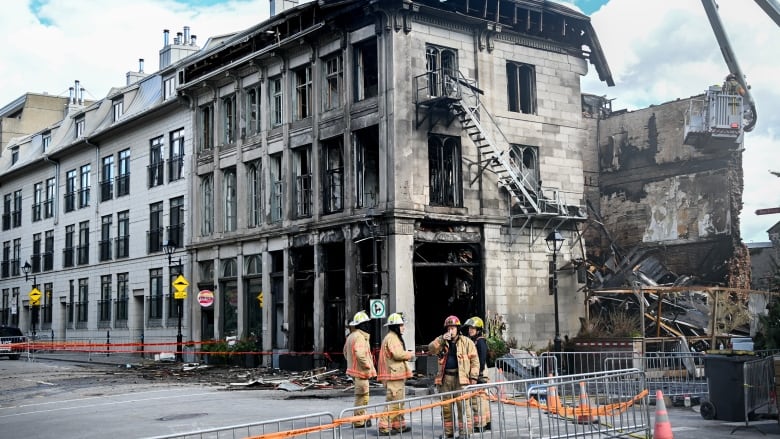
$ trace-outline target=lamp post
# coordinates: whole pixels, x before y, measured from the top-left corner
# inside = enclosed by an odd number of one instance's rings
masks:
[[[182,362],[182,343],[183,339],[182,334],[182,324],[183,302],[183,298],[175,298],[177,308],[178,324],[177,340],[176,357],[177,361]],[[175,242],[165,241],[163,244],[163,249],[168,258],[169,273],[172,266],[172,255],[177,246]],[[176,266],[181,267],[181,258],[179,257]]]
[[[31,298],[30,306],[32,311],[31,315],[31,319],[32,339],[35,340],[36,338],[36,327],[38,316],[39,303]],[[25,282],[29,282],[29,273],[31,272],[32,268],[31,264],[27,260],[23,266],[22,265],[22,270],[25,275]],[[31,293],[37,288],[37,279],[35,274],[33,274],[33,289]]]
[[[549,233],[545,240],[549,250],[553,252],[551,271],[552,271],[552,278],[551,293],[554,297],[554,317],[555,327],[554,350],[556,353],[562,351],[559,321],[558,288],[557,281],[557,254],[563,245],[564,239],[557,229]]]

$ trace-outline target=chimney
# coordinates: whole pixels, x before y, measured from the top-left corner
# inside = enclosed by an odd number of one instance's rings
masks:
[[[75,104],[80,104],[80,97],[79,93],[80,87],[80,82],[79,80],[75,80],[75,94],[73,102]]]
[[[164,40],[163,47],[165,47],[169,45],[169,31],[168,29],[164,29],[163,32]]]
[[[200,50],[196,45],[196,36],[191,34],[190,26],[184,26],[183,31],[177,33],[172,46],[167,44],[169,31],[164,29],[165,44],[159,52],[159,69],[163,69]]]
[[[74,91],[74,87],[69,87],[69,103],[75,103],[74,96],[73,97]]]
[[[85,90],[86,89],[82,87],[80,90],[79,95],[79,104],[82,105],[83,103],[83,95]]]
[[[144,60],[143,58],[139,58],[139,73],[144,73]]]

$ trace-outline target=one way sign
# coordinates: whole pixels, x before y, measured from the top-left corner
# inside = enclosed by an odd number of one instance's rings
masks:
[[[382,299],[371,299],[370,302],[370,307],[369,305],[370,310],[371,318],[386,318],[386,312],[385,301]]]

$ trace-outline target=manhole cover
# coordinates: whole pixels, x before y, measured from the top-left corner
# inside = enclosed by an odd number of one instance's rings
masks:
[[[159,418],[156,419],[159,421],[167,421],[187,419],[203,416],[208,415],[205,413],[185,413],[187,414],[182,414],[166,416]]]

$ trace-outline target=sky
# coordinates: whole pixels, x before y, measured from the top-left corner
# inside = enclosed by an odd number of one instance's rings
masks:
[[[158,69],[164,29],[170,29],[170,40],[187,25],[201,46],[211,37],[242,30],[268,18],[269,0],[122,0],[4,0],[0,20],[0,107],[29,92],[67,96],[69,88],[79,79],[86,99],[101,99],[112,87],[124,85],[126,72],[138,70],[138,58],[144,58],[144,70],[151,73]],[[727,69],[700,0],[557,0],[590,16],[617,85],[611,88],[599,80],[593,69],[582,79],[582,91],[614,99],[613,110],[624,109],[632,110],[700,94],[710,85],[722,83]],[[743,210],[740,218],[742,239],[747,243],[768,241],[766,230],[780,220],[780,214],[756,216],[755,209],[780,207],[780,179],[768,171],[780,171],[780,161],[775,148],[780,147],[780,82],[775,80],[780,72],[780,28],[751,0],[719,0],[720,15],[740,67],[745,74],[757,107],[758,121],[756,128],[745,136]]]

